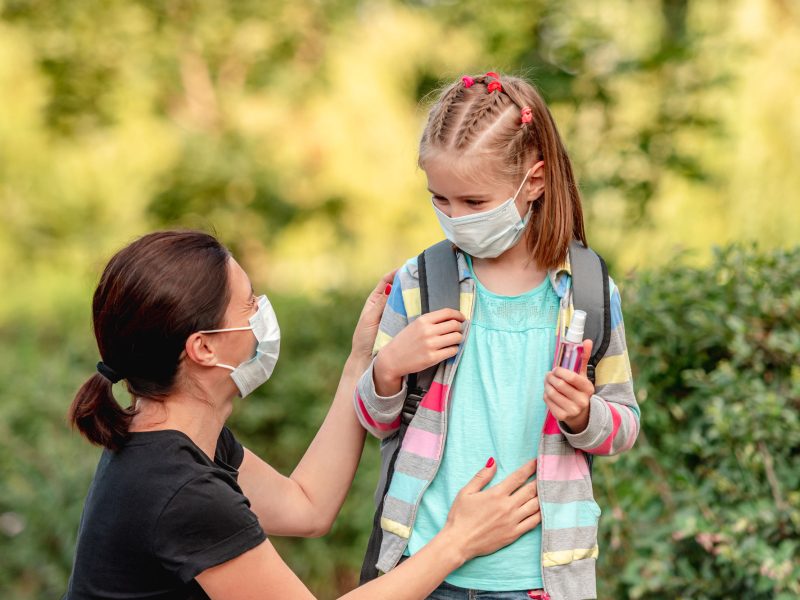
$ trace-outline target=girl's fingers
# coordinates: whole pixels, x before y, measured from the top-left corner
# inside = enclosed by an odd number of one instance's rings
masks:
[[[582,377],[587,377],[588,363],[590,359],[593,346],[593,342],[590,338],[589,340],[584,340],[583,345],[583,352],[579,372]]]
[[[433,335],[442,335],[455,332],[462,332],[463,323],[455,319],[451,319],[434,324],[432,328],[431,328]]]
[[[433,360],[436,361],[432,364],[437,364],[454,356],[458,353],[459,346],[452,346],[433,352]]]
[[[563,411],[567,410],[573,403],[565,396],[548,383],[546,383],[544,395],[546,401],[552,403],[559,409]]]
[[[557,367],[552,372],[547,374],[547,378],[551,383],[555,387],[566,394],[567,388],[575,389],[590,395],[594,393],[594,386],[584,374],[579,374],[562,367]]]
[[[438,351],[438,349],[448,348],[452,346],[458,346],[462,342],[463,338],[462,334],[458,332],[454,332],[448,334],[442,335],[436,338],[435,339],[435,347]]]
[[[450,320],[455,320],[460,322],[465,320],[464,315],[459,311],[449,308],[445,308],[427,314],[426,316],[431,323],[439,323]]]

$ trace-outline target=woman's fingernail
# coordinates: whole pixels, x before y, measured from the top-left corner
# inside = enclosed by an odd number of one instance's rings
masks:
[[[494,458],[492,457],[490,457],[487,462],[486,464],[486,468],[489,468],[493,466],[495,462]]]
[[[384,291],[384,294],[388,296],[390,293],[392,288],[392,284],[387,284],[387,285]]]

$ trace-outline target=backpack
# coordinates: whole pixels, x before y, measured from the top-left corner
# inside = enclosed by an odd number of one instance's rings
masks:
[[[608,271],[604,261],[597,253],[573,239],[568,250],[572,274],[573,306],[577,309],[584,310],[587,314],[583,338],[593,340],[593,350],[587,366],[587,376],[594,385],[596,366],[604,355],[610,342],[611,322]],[[460,309],[460,280],[454,246],[449,240],[443,240],[422,252],[418,257],[418,269],[420,288],[420,315],[446,308]],[[394,450],[388,465],[388,469],[379,482],[376,498],[380,498],[373,520],[373,525],[360,575],[360,585],[378,577],[377,563],[382,540],[382,530],[380,522],[385,496],[389,489],[396,460],[406,432],[433,380],[439,364],[420,372],[411,374],[407,377],[407,393],[401,413],[401,421]],[[591,473],[593,455],[586,454]]]

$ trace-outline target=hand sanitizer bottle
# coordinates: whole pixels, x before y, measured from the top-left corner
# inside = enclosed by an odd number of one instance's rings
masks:
[[[581,310],[575,310],[572,317],[567,333],[562,340],[557,354],[558,358],[556,362],[557,365],[576,372],[580,371],[583,348],[582,344],[586,319],[586,312]]]

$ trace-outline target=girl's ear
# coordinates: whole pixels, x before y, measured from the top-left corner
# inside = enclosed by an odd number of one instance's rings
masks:
[[[535,201],[541,198],[544,192],[545,186],[545,174],[544,161],[539,161],[534,164],[527,178],[525,189],[526,191],[526,197],[529,202]]]
[[[209,337],[200,333],[194,333],[187,338],[184,349],[187,359],[197,364],[204,366],[213,366],[218,362],[215,350],[213,346],[209,341]]]

